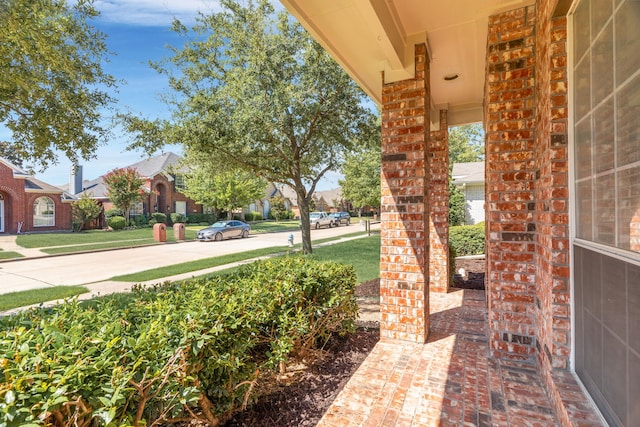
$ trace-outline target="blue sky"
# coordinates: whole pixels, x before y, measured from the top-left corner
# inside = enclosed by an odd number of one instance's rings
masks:
[[[218,10],[217,1],[213,0],[97,0],[95,4],[101,15],[92,22],[98,29],[107,35],[108,49],[115,54],[110,57],[110,62],[104,64],[104,69],[118,79],[124,81],[120,85],[118,93],[113,95],[118,99],[117,109],[121,111],[129,110],[133,113],[149,118],[168,118],[170,114],[167,105],[160,100],[160,94],[168,88],[166,76],[159,74],[148,65],[149,60],[158,60],[168,55],[167,44],[179,46],[181,42],[177,36],[169,30],[173,18],[177,17],[187,25],[194,23],[199,10],[208,13]],[[140,151],[126,151],[126,146],[129,141],[129,137],[116,129],[113,138],[105,145],[97,148],[97,159],[83,163],[83,175],[85,179],[93,179],[115,168],[130,165],[148,156]],[[71,163],[61,154],[58,165],[52,165],[43,172],[37,171],[36,177],[51,184],[58,185],[68,182]],[[316,190],[325,190],[337,187],[338,174],[330,173]],[[0,129],[0,138],[10,139],[10,135],[4,129]],[[165,149],[180,154],[181,146],[172,146]],[[277,7],[281,7],[278,2],[274,2]]]

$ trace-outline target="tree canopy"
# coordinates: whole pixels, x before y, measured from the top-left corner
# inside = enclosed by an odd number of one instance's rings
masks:
[[[366,206],[379,207],[381,196],[381,152],[379,143],[376,145],[371,145],[348,154],[344,163],[341,169],[344,179],[339,181],[342,191],[342,195],[343,199],[348,200],[360,211],[361,208]]]
[[[229,219],[231,218],[234,210],[247,205],[261,198],[264,194],[267,182],[263,179],[245,170],[235,168],[229,169],[222,163],[202,158],[195,159],[192,152],[192,156],[186,158],[183,163],[188,164],[190,171],[184,174],[185,187],[181,192],[201,205],[218,210],[226,211]]]
[[[134,145],[155,149],[158,143],[181,142],[185,144],[185,151],[194,151],[222,158],[229,167],[240,167],[271,182],[286,184],[295,190],[301,215],[303,251],[310,254],[309,205],[317,184],[327,171],[338,169],[345,153],[353,148],[353,144],[375,128],[375,115],[365,106],[366,96],[352,80],[287,12],[276,14],[268,0],[242,3],[232,0],[220,0],[221,12],[209,15],[201,15],[191,32],[177,20],[172,28],[186,39],[184,47],[172,49],[172,56],[164,63],[155,65],[159,71],[170,75],[170,84],[177,95],[169,99],[175,112],[172,123],[129,119],[129,130],[137,132]]]
[[[101,113],[110,107],[115,100],[106,91],[116,86],[115,78],[103,71],[101,63],[106,58],[107,52],[104,35],[87,22],[98,15],[92,0],[79,0],[75,2],[64,0],[41,0],[35,1],[5,0],[0,3],[0,76],[0,123],[10,130],[16,156],[44,167],[57,161],[56,149],[61,151],[75,164],[79,158],[88,159],[94,155],[95,149],[108,134],[108,129],[102,124]]]
[[[471,162],[476,162],[484,160],[484,133],[481,123],[471,124],[453,127],[449,129],[449,153],[450,167],[452,168],[454,163]]]

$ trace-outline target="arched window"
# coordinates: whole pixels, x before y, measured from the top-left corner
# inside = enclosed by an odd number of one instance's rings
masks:
[[[55,205],[52,199],[48,197],[43,196],[35,200],[33,208],[33,219],[34,227],[55,226]]]

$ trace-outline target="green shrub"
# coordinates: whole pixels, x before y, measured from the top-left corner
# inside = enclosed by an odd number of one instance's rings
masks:
[[[117,208],[112,208],[105,211],[105,217],[107,220],[112,217],[117,216],[124,216],[123,211]]]
[[[245,213],[245,221],[249,221],[247,222],[254,221],[259,221],[263,220],[263,216],[262,213],[255,211],[250,211],[252,212]]]
[[[140,228],[148,226],[149,224],[148,218],[144,215],[135,215],[137,216],[132,216],[130,219],[130,225],[132,225],[138,228]]]
[[[171,213],[169,216],[172,224],[180,223],[184,222],[184,216],[180,213]]]
[[[126,225],[126,221],[124,217],[120,216],[113,216],[107,220],[108,226],[112,228],[114,230],[120,230],[124,229]]]
[[[165,424],[172,418],[183,418],[198,413],[218,420],[253,398],[259,382],[267,380],[293,358],[313,356],[311,349],[324,343],[331,334],[353,331],[357,310],[354,292],[356,277],[352,267],[329,262],[323,263],[304,257],[281,257],[248,265],[228,275],[190,280],[180,284],[167,283],[149,288],[136,287],[128,294],[115,294],[83,304],[73,300],[52,309],[36,309],[0,319],[0,365],[4,372],[0,380],[0,425],[44,424],[57,425],[138,425]]]
[[[201,223],[212,224],[218,220],[215,214],[192,213],[187,215],[186,222],[192,224],[199,224]]]
[[[151,214],[151,219],[155,220],[155,223],[162,223],[166,224],[167,222],[167,218],[165,214],[163,213],[157,212]]]
[[[458,257],[460,256],[484,254],[485,248],[485,234],[484,223],[480,223],[480,224],[468,226],[458,226],[450,227],[449,232],[449,244],[455,251]]]

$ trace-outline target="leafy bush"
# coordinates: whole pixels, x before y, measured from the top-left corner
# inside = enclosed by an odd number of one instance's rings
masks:
[[[180,223],[184,222],[185,217],[180,213],[171,213],[169,216],[172,224]]]
[[[192,213],[187,215],[186,222],[192,224],[199,224],[201,223],[212,224],[216,222],[217,218],[215,214]]]
[[[135,227],[140,228],[145,227],[149,225],[149,221],[147,217],[144,215],[135,215],[137,216],[132,216],[130,219],[130,224],[134,225]]]
[[[120,216],[115,216],[108,219],[107,222],[109,226],[110,227],[114,230],[120,230],[124,229],[126,225],[126,221],[124,217]]]
[[[117,208],[112,208],[105,211],[105,217],[107,220],[115,216],[124,216],[123,211]]]
[[[252,212],[245,213],[245,221],[259,221],[263,220],[263,216],[262,213],[256,211],[252,211]]]
[[[155,223],[162,223],[166,224],[167,222],[167,218],[165,214],[163,213],[157,212],[151,214],[151,219],[155,220]]]
[[[295,218],[293,211],[289,210],[285,210],[277,213],[280,215],[277,219],[275,215],[274,216],[273,210],[269,212],[269,219],[272,219],[277,221],[284,220],[290,220]]]
[[[138,425],[167,424],[169,419],[202,415],[211,425],[252,399],[259,383],[273,378],[292,358],[312,356],[314,348],[323,344],[331,334],[353,331],[357,310],[354,292],[356,277],[352,267],[333,263],[323,263],[302,257],[281,257],[248,265],[229,275],[197,279],[178,284],[167,283],[149,288],[135,287],[131,294],[115,294],[82,304],[72,300],[53,309],[36,309],[0,319],[0,364],[4,374],[0,379],[0,425],[48,424],[53,425]]]
[[[458,257],[459,256],[483,254],[485,250],[485,234],[484,223],[480,223],[476,225],[464,226],[458,226],[450,227],[449,234],[449,244],[455,251]]]

